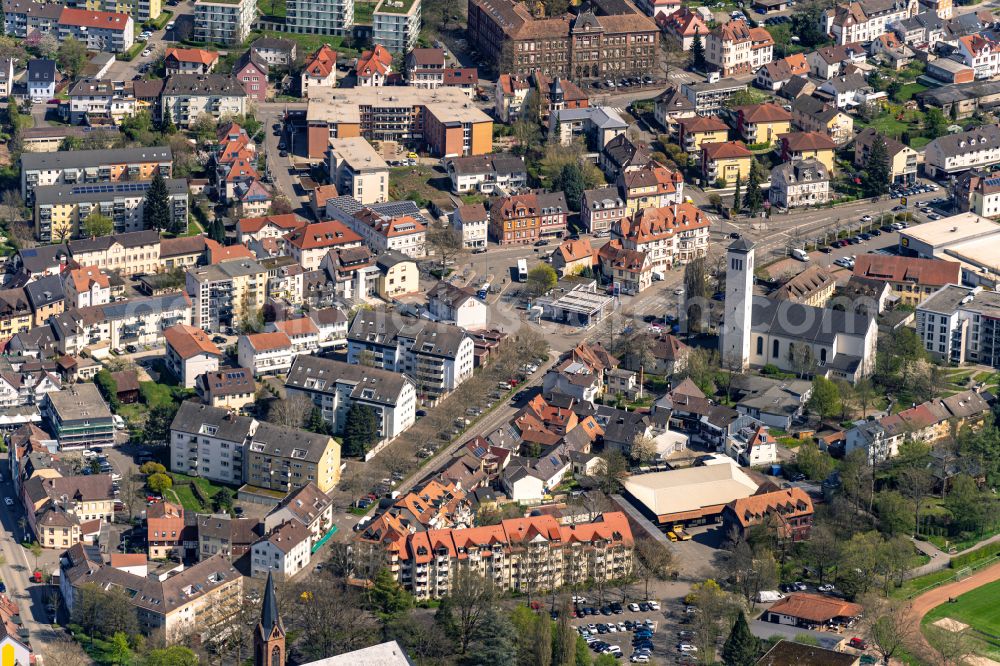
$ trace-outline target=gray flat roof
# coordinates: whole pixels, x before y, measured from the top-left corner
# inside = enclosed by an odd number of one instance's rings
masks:
[[[143,198],[153,181],[124,181],[109,183],[68,184],[51,185],[35,188],[36,202],[41,205],[64,203],[89,202],[97,202],[113,200],[119,198]],[[187,181],[183,179],[165,179],[168,195],[178,195],[187,193]]]
[[[134,148],[103,150],[91,150],[27,153],[23,153],[21,157],[22,170],[54,170],[72,168],[98,167],[102,165],[151,162],[168,163],[173,161],[172,152],[169,147],[151,147],[147,148]]]

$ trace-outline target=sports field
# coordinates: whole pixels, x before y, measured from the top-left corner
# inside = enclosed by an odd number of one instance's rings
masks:
[[[926,614],[921,624],[924,628],[942,618],[950,618],[969,625],[968,633],[976,648],[977,653],[1000,661],[1000,580],[977,588],[959,596],[956,603],[944,603],[936,607]]]

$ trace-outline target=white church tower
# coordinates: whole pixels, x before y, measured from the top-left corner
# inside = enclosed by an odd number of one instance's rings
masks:
[[[754,244],[749,240],[742,238],[733,242],[727,249],[727,265],[723,331],[720,337],[720,354],[723,367],[729,369],[742,372],[748,368],[750,360],[754,258]]]

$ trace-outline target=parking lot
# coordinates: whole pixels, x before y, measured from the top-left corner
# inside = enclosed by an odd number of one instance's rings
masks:
[[[592,599],[575,604],[574,614],[584,616],[571,618],[571,623],[588,642],[594,653],[606,652],[633,663],[659,662],[694,663],[694,651],[683,652],[678,646],[687,643],[691,637],[690,629],[685,628],[686,613],[682,607],[673,613],[665,602],[628,601],[624,604],[608,602],[602,607]],[[649,603],[655,604],[656,608],[650,607]]]

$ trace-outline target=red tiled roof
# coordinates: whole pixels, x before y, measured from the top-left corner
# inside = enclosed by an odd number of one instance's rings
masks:
[[[281,229],[291,231],[307,224],[306,220],[293,213],[267,216],[261,217],[240,219],[237,224],[237,228],[239,232],[246,234],[256,233],[266,226],[271,225]]]
[[[217,52],[194,48],[189,49],[185,48],[167,48],[164,58],[168,60],[172,58],[180,62],[190,62],[210,66],[219,60],[219,56]]]
[[[960,284],[961,272],[961,264],[957,262],[910,257],[869,254],[862,254],[857,257],[853,275],[867,278],[895,282],[909,282],[915,284],[940,287],[949,284]]]
[[[116,30],[124,30],[129,27],[130,19],[129,14],[68,8],[64,8],[60,14],[59,23],[61,24],[92,28]]]
[[[269,351],[291,347],[291,342],[287,334],[279,331],[279,332],[251,334],[247,336],[248,342],[255,351]]]
[[[818,624],[826,623],[837,618],[853,618],[862,614],[863,609],[860,605],[832,597],[817,594],[805,593],[793,593],[780,600],[770,607],[769,612],[797,618]]]
[[[207,354],[221,357],[222,353],[215,344],[211,342],[207,333],[202,329],[183,324],[178,324],[167,329],[163,333],[166,342],[181,358],[186,360],[200,354]]]
[[[752,157],[752,153],[748,150],[742,141],[726,141],[728,142],[704,143],[701,146],[705,158],[711,160],[723,158],[747,158]]]
[[[320,78],[326,78],[332,73],[336,65],[337,57],[337,52],[333,50],[330,46],[324,44],[305,61],[304,70],[309,76]]]
[[[326,221],[305,225],[284,236],[289,243],[301,250],[310,249],[317,249],[361,242],[360,236],[339,221]]]

